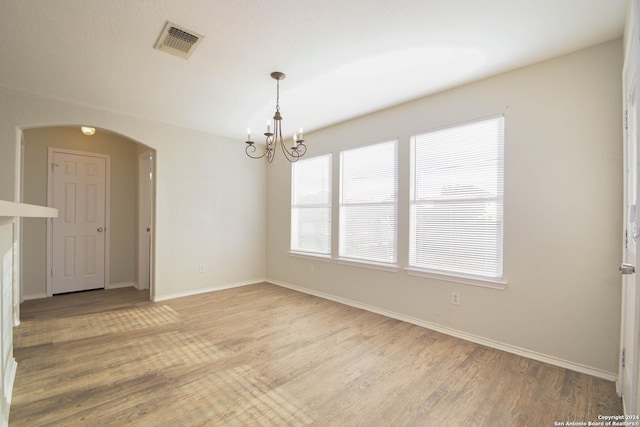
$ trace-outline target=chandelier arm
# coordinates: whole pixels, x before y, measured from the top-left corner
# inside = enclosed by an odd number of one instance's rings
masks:
[[[284,142],[281,131],[281,125],[280,127],[281,122],[279,120],[278,125],[279,123],[278,130],[278,138],[277,142],[279,143],[281,150],[286,159],[290,162],[292,161],[287,150],[284,145]]]
[[[299,156],[296,155],[296,151],[295,148],[292,148],[291,151],[285,146],[285,144],[281,131],[281,121],[278,121],[278,138],[277,142],[279,143],[281,150],[286,159],[290,162],[294,162],[298,160]]]
[[[271,139],[271,140],[268,144],[266,151],[268,163],[272,163],[274,159],[277,146],[273,143],[273,139]]]
[[[304,150],[300,151],[300,146],[303,144],[297,144],[296,147],[292,147],[291,149],[285,147],[284,144],[281,144],[281,148],[282,150],[284,155],[288,161],[293,163],[297,161],[303,156],[306,151],[306,147],[304,146]]]
[[[271,135],[272,134],[265,134],[265,154],[269,163],[272,163],[274,158],[276,145],[275,147],[275,134]]]
[[[300,157],[304,156],[307,150],[307,148],[305,144],[301,142],[297,145],[297,147],[296,152],[299,153],[299,157]]]
[[[253,144],[247,144],[245,151],[248,156],[254,159],[259,159],[263,157],[267,154],[267,150],[262,154],[256,156],[251,153],[255,153],[257,149],[256,148]]]
[[[289,162],[293,162],[297,160],[297,159],[294,160],[292,153],[290,153],[288,149],[285,147],[283,142],[281,142],[280,146],[284,156]]]

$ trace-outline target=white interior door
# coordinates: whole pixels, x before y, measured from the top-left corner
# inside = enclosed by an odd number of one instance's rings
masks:
[[[626,414],[637,414],[638,406],[638,362],[638,333],[640,329],[640,303],[639,274],[635,274],[635,268],[640,266],[638,262],[638,239],[640,232],[638,221],[638,191],[640,187],[638,183],[638,110],[637,102],[638,94],[637,75],[638,69],[637,10],[633,10],[627,47],[623,77],[624,109],[625,118],[624,123],[624,160],[625,164],[624,185],[624,234],[623,263],[620,268],[623,274],[622,289],[621,352],[618,384]]]
[[[59,210],[59,217],[52,220],[51,241],[51,288],[53,294],[101,288],[105,288],[106,180],[106,168],[107,162],[105,156],[82,155],[73,153],[53,151],[50,178],[50,205]]]
[[[140,155],[139,160],[139,219],[138,223],[139,227],[138,262],[138,289],[147,289],[150,287],[152,270],[151,265],[152,234],[153,226],[153,151],[148,151]]]

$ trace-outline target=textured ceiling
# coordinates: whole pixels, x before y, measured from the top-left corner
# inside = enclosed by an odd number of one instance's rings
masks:
[[[475,80],[614,39],[622,36],[627,0],[150,0],[0,0],[0,86],[20,90],[243,140],[247,126],[262,132],[275,107],[275,82],[269,76],[272,71],[283,71],[288,77],[281,82],[281,108],[284,132],[291,134],[304,126],[305,132]],[[152,48],[167,20],[206,37],[187,61]]]

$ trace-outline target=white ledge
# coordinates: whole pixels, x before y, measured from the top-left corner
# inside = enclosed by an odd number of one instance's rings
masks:
[[[307,252],[289,251],[289,255],[292,257],[300,258],[309,259],[315,260],[323,262],[332,262],[333,260],[330,255],[318,254],[311,253]]]
[[[354,266],[359,267],[379,270],[391,272],[395,272],[399,271],[398,265],[394,264],[378,263],[376,262],[360,260],[348,258],[338,258],[337,260],[338,264]]]
[[[453,274],[447,274],[414,267],[407,267],[405,269],[409,275],[440,280],[468,285],[476,286],[500,290],[506,290],[507,282],[501,280],[477,277],[465,276],[460,276]]]
[[[58,217],[58,210],[54,208],[28,204],[0,200],[0,217],[40,217],[45,218]]]

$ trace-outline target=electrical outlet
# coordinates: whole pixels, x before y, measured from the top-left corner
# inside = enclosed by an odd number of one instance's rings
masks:
[[[460,293],[458,292],[452,292],[451,297],[451,303],[454,305],[460,305],[461,301]]]
[[[309,274],[313,275],[315,271],[315,269],[313,265],[309,265],[308,268],[308,270]]]
[[[199,273],[204,273],[206,271],[205,266],[204,264],[200,264],[199,267]]]

